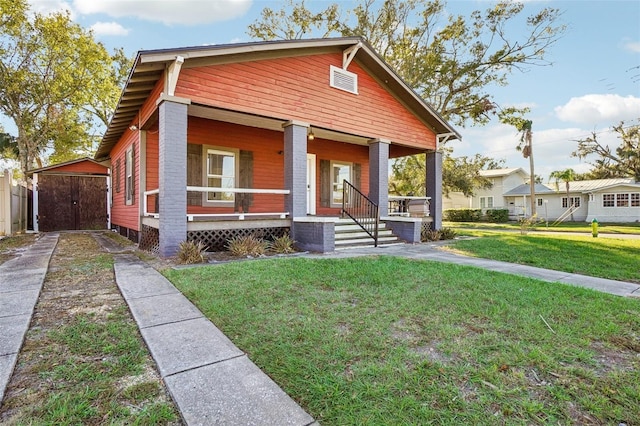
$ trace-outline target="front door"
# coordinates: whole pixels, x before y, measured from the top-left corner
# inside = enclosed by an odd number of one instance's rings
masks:
[[[307,214],[312,215],[316,214],[316,154],[307,154]]]

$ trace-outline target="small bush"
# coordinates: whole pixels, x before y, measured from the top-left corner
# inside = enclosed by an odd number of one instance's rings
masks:
[[[273,252],[280,254],[286,254],[295,252],[294,246],[294,242],[287,233],[284,235],[277,238],[271,243],[270,247]]]
[[[440,231],[440,239],[443,240],[449,240],[453,239],[457,236],[457,232],[454,229],[450,228],[442,228]]]
[[[544,222],[544,219],[537,218],[537,215],[532,215],[534,216],[520,218],[518,221],[519,222],[521,235],[526,235],[532,230],[540,223]]]
[[[208,247],[199,241],[196,243],[192,241],[184,241],[179,244],[178,253],[178,258],[180,263],[186,264],[203,263],[205,258],[204,254]]]
[[[439,241],[441,238],[441,231],[429,229],[421,233],[421,241],[424,242]]]
[[[509,218],[509,209],[495,209],[493,210],[487,210],[486,213],[487,221],[495,223],[503,223],[508,222]]]
[[[443,217],[445,221],[458,222],[479,222],[482,217],[482,213],[481,209],[448,209],[443,212]]]
[[[269,243],[252,235],[248,235],[250,236],[236,237],[229,240],[226,247],[230,251],[232,255],[240,257],[251,256],[256,257],[264,255],[269,246]]]

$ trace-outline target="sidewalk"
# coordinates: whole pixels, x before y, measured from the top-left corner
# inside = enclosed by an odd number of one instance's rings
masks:
[[[0,265],[0,404],[1,402],[17,361],[18,355],[30,324],[34,309],[44,282],[50,259],[58,241],[58,234],[47,234],[39,239],[20,256],[12,259]]]
[[[343,258],[372,255],[385,255],[403,257],[420,260],[429,260],[477,267],[493,271],[506,273],[533,278],[553,283],[557,282],[591,289],[602,292],[620,296],[640,297],[640,284],[613,280],[582,275],[492,260],[467,256],[437,249],[438,243],[424,243],[415,245],[407,244],[365,248],[348,249],[326,254],[309,255],[309,257],[324,258]]]
[[[114,267],[117,284],[130,309],[163,379],[185,422],[190,425],[231,424],[288,425],[317,425],[313,418],[306,413],[265,374],[163,276],[150,266],[108,238],[96,233],[94,236],[105,250],[114,254]],[[12,373],[44,279],[49,261],[58,240],[58,234],[46,234],[35,243],[22,255],[0,265],[0,390],[1,398]],[[615,295],[640,297],[640,284],[616,281],[464,256],[436,249],[436,244],[400,244],[386,247],[343,250],[329,254],[305,254],[311,258],[346,258],[360,256],[387,255],[460,264],[588,288]]]

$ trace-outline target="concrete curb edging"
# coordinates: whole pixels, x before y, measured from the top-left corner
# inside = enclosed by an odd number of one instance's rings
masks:
[[[264,373],[160,273],[133,255],[117,254],[114,258],[114,267],[117,285],[128,305],[164,381],[186,424],[191,425],[222,425],[233,424],[256,425],[291,425],[300,426],[317,425],[313,418],[308,414],[275,383]]]

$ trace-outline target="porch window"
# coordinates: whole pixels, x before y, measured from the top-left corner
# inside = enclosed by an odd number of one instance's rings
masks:
[[[236,174],[237,168],[236,164],[237,158],[236,152],[216,149],[207,149],[206,162],[206,186],[210,187],[229,188],[236,188]],[[235,200],[235,194],[232,192],[208,192],[206,196],[206,201],[217,205],[225,203],[233,203]]]
[[[640,207],[640,193],[632,193],[630,194],[631,198],[631,206],[634,207]]]
[[[332,179],[332,196],[331,201],[332,207],[342,207],[343,198],[343,182],[346,180],[353,183],[352,178],[352,164],[343,162],[334,162],[331,163]],[[348,203],[350,200],[344,200]]]

